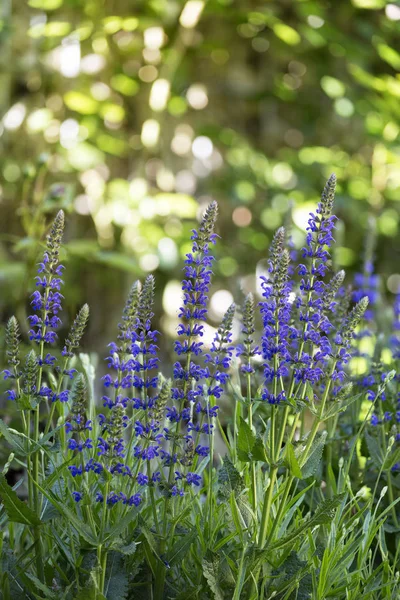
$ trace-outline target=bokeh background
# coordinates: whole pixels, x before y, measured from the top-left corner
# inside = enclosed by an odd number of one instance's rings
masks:
[[[216,199],[220,207],[218,257],[211,297],[210,324],[215,326],[232,298],[241,300],[241,290],[254,288],[255,274],[262,269],[274,230],[286,221],[291,224],[294,243],[300,246],[309,210],[316,206],[325,179],[335,171],[339,180],[336,209],[341,221],[334,261],[351,275],[361,267],[366,234],[376,229],[375,261],[383,292],[390,297],[400,285],[398,230],[400,211],[400,3],[381,0],[258,0],[2,0],[0,11],[0,285],[0,310],[3,321],[15,312],[26,330],[27,292],[34,288],[35,267],[46,229],[59,207],[67,212],[64,259],[66,266],[64,334],[79,306],[87,300],[91,307],[91,323],[83,345],[87,351],[102,352],[115,334],[116,325],[132,280],[152,272],[157,280],[156,313],[165,340],[175,335],[183,258],[189,247],[190,231],[209,200]]]

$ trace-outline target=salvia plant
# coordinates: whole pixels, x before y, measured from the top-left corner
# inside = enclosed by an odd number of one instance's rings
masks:
[[[389,334],[377,330],[374,312],[380,299],[378,278],[373,271],[373,241],[368,240],[364,268],[351,287],[343,271],[333,272],[331,256],[336,219],[333,210],[336,179],[329,177],[316,210],[309,217],[304,246],[300,253],[295,250],[288,230],[279,228],[269,250],[268,267],[253,291],[228,308],[210,343],[207,322],[208,299],[213,273],[217,203],[211,202],[192,238],[192,250],[186,256],[172,370],[160,364],[159,349],[162,339],[154,324],[155,279],[152,275],[131,287],[114,340],[109,345],[101,385],[94,385],[94,368],[79,348],[90,315],[87,304],[80,309],[65,340],[57,343],[64,295],[60,254],[64,224],[63,212],[58,214],[49,233],[30,300],[28,352],[15,316],[7,322],[4,378],[10,383],[7,396],[14,409],[16,427],[0,420],[0,434],[10,453],[0,475],[1,568],[0,585],[2,599],[118,600],[127,599],[307,599],[400,598],[399,570],[400,406],[399,384],[400,338],[400,296],[396,297]],[[17,482],[10,477],[14,471],[21,474]]]

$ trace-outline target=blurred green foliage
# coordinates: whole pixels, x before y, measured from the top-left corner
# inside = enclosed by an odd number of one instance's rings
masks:
[[[130,0],[3,0],[0,11],[0,149],[2,220],[0,254],[1,308],[4,318],[16,309],[23,314],[34,265],[48,218],[60,207],[69,212],[66,249],[69,316],[87,299],[93,311],[89,345],[96,347],[110,336],[114,323],[110,317],[134,277],[155,270],[161,304],[164,285],[169,281],[164,297],[165,321],[160,325],[168,334],[174,331],[181,263],[196,214],[214,197],[221,204],[219,260],[214,289],[219,290],[210,313],[215,320],[239,289],[254,286],[251,269],[264,257],[274,229],[283,223],[291,207],[295,244],[326,178],[333,170],[338,176],[337,212],[345,224],[335,262],[351,271],[359,267],[364,238],[371,213],[377,219],[377,267],[391,293],[400,284],[398,234],[400,188],[400,54],[398,50],[400,4],[383,0],[338,0],[334,1],[274,0],[267,2],[248,0],[148,0],[136,3]]]

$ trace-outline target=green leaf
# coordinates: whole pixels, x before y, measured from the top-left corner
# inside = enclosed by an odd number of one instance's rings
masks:
[[[43,489],[37,482],[33,481],[33,483],[39,490],[65,518],[74,528],[81,537],[92,546],[98,546],[98,540],[93,534],[90,528],[64,503],[60,502],[55,494],[48,490]]]
[[[255,443],[252,450],[252,454],[253,460],[258,461],[269,463],[270,463],[269,456],[268,458],[267,451],[264,441],[261,436],[258,435],[256,438]]]
[[[308,399],[308,407],[312,414],[316,415],[318,411],[314,403],[314,390],[310,382],[308,380],[306,383],[306,396]]]
[[[69,544],[64,541],[59,535],[55,527],[51,528],[51,534],[55,541],[60,551],[65,557],[72,567],[75,569],[76,566],[74,558],[70,550]]]
[[[252,451],[256,441],[255,435],[245,420],[240,416],[240,423],[238,432],[237,443],[237,451],[238,457],[241,461],[246,462],[250,462],[253,458]]]
[[[328,523],[335,517],[335,511],[347,494],[343,493],[327,499],[318,507],[313,517],[307,520],[299,527],[280,540],[270,546],[265,552],[269,552],[273,549],[281,548],[286,545],[293,543],[294,540],[304,532],[315,527],[315,526]]]
[[[301,470],[294,451],[293,445],[290,443],[286,445],[286,457],[288,464],[290,470],[293,476],[299,478],[297,479],[302,479],[302,472]]]
[[[114,542],[111,547],[111,550],[113,550],[120,553],[128,556],[132,555],[136,552],[137,546],[136,542],[133,541],[128,544],[126,544],[123,540],[119,539]]]
[[[19,411],[27,410],[31,410],[32,408],[32,404],[30,400],[30,396],[27,394],[23,393],[22,392],[18,398],[17,396],[16,403]]]
[[[14,453],[20,456],[27,456],[42,449],[51,451],[55,446],[55,444],[49,444],[49,440],[54,437],[56,432],[61,428],[59,427],[51,431],[40,439],[37,443],[30,438],[16,430],[9,428],[0,418],[0,432],[11,446]]]
[[[365,438],[370,456],[372,461],[377,468],[380,469],[385,459],[384,454],[377,440],[374,436],[370,435],[366,429],[365,434]]]
[[[107,598],[102,594],[100,594],[93,584],[91,584],[87,587],[83,588],[82,587],[78,594],[74,597],[74,600],[107,600]]]
[[[209,551],[208,551],[203,559],[202,563],[203,569],[203,574],[208,584],[211,591],[212,591],[214,600],[224,600],[224,595],[219,585],[219,579],[220,561],[219,556]]]
[[[46,599],[47,600],[59,600],[59,595],[54,592],[46,585],[42,582],[36,577],[27,571],[22,572],[24,573],[20,573],[20,577],[23,579],[27,578],[30,582],[34,584],[34,587],[41,591]]]
[[[123,518],[119,520],[116,524],[105,532],[104,539],[100,542],[103,543],[107,541],[118,538],[126,529],[131,522],[138,517],[139,509],[136,507],[132,507]]]
[[[19,499],[17,495],[8,484],[3,474],[0,474],[0,496],[2,500],[8,517],[11,522],[16,522],[31,526],[36,526],[40,525],[41,521],[28,505]]]
[[[386,470],[390,470],[396,463],[400,462],[400,447],[394,450],[385,460],[383,465],[383,469]]]
[[[154,576],[156,576],[157,566],[157,561],[155,560],[155,556],[158,561],[163,562],[159,555],[157,545],[153,534],[145,521],[142,517],[139,517],[139,524],[144,538],[143,543],[143,547],[146,557],[148,563],[152,571]]]
[[[27,456],[29,453],[28,449],[29,443],[29,438],[15,430],[11,429],[0,418],[0,432],[6,440],[10,445],[14,453],[18,456]]]
[[[340,402],[334,401],[324,413],[322,419],[325,420],[332,417],[338,413],[343,412],[354,402],[364,394],[360,393],[345,399]]]
[[[191,531],[183,535],[173,546],[168,554],[168,563],[172,564],[177,563],[188,553],[190,547],[196,538],[197,534],[196,528],[193,528]]]
[[[242,477],[231,461],[228,457],[224,457],[223,462],[223,466],[218,470],[218,474],[219,494],[228,499],[232,490],[237,496],[244,489],[244,485]]]
[[[326,442],[327,432],[323,432],[319,437],[315,443],[313,444],[311,452],[306,462],[301,468],[303,478],[306,479],[314,475],[317,469],[322,457],[324,447]]]
[[[105,592],[105,596],[113,600],[126,600],[128,592],[128,586],[129,584],[127,571],[124,567],[123,559],[119,553],[111,552],[108,557],[107,566]]]
[[[47,522],[51,520],[60,516],[61,516],[59,512],[55,506],[51,503],[51,501],[46,498],[43,505],[41,514],[41,518],[42,522]]]

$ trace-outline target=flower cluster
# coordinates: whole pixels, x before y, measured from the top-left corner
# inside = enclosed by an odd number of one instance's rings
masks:
[[[44,253],[42,261],[39,263],[38,274],[36,278],[36,285],[39,289],[32,294],[32,298],[31,305],[36,314],[32,315],[28,317],[31,327],[29,334],[30,339],[40,344],[51,344],[55,342],[57,338],[56,330],[60,326],[61,321],[58,315],[61,310],[61,306],[62,296],[60,292],[62,281],[61,277],[64,267],[59,262],[59,253],[64,227],[64,214],[61,210],[57,215],[47,239],[46,251]],[[43,364],[50,365],[54,364],[55,358],[49,354],[44,359]]]
[[[290,256],[288,250],[284,248],[285,236],[284,228],[280,228],[275,235],[271,246],[268,272],[269,276],[261,276],[262,295],[265,299],[260,305],[260,310],[263,322],[262,352],[265,383],[262,395],[263,400],[271,404],[276,404],[285,399],[285,393],[282,384],[282,380],[288,373],[287,363],[291,360],[289,349],[290,332],[289,325],[292,305],[290,299],[291,287],[289,281],[289,270]],[[273,383],[273,389],[268,388]]]
[[[188,464],[193,459],[189,458],[193,452],[204,456],[205,450],[199,445],[193,445],[192,431],[197,431],[197,440],[200,433],[211,434],[211,427],[209,423],[203,423],[203,417],[195,423],[192,417],[196,414],[204,415],[202,402],[203,392],[201,381],[208,376],[209,369],[205,369],[197,362],[203,353],[202,347],[204,342],[198,340],[204,336],[204,322],[206,318],[208,295],[211,281],[213,257],[210,252],[210,246],[216,242],[216,236],[214,230],[217,213],[217,204],[213,201],[206,210],[198,231],[193,230],[192,241],[192,252],[187,254],[185,262],[185,278],[182,283],[183,295],[183,305],[179,311],[179,316],[182,321],[177,332],[180,339],[175,342],[175,350],[180,358],[174,365],[174,380],[175,384],[172,389],[172,398],[176,404],[167,408],[167,418],[170,423],[175,425],[175,435],[167,428],[166,432],[168,439],[173,440],[172,451],[164,456],[166,463],[172,465],[178,461],[177,451],[180,440],[185,442],[186,447],[182,454],[181,459]],[[189,435],[179,434],[181,424],[185,424]],[[192,406],[196,406],[195,413]]]
[[[306,239],[306,246],[303,250],[303,257],[309,260],[306,264],[300,264],[298,270],[301,279],[300,288],[301,294],[297,301],[297,305],[300,309],[300,322],[303,326],[299,341],[298,351],[293,359],[297,367],[295,371],[296,380],[303,382],[308,381],[315,385],[324,378],[324,367],[332,352],[329,336],[333,328],[329,315],[333,308],[332,304],[336,293],[339,275],[328,284],[324,283],[323,279],[328,271],[330,258],[329,249],[334,241],[333,234],[336,217],[332,213],[336,183],[336,178],[333,174],[328,180],[325,186],[315,214],[311,213],[308,223]],[[312,347],[319,349],[316,353],[312,354]]]

